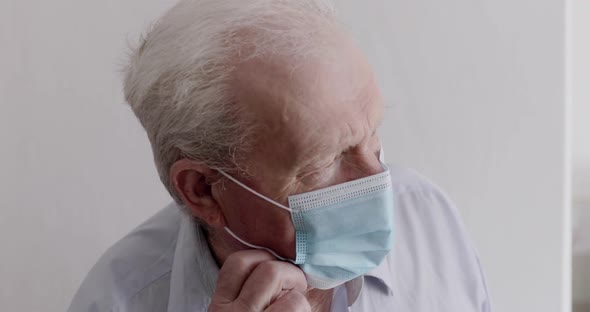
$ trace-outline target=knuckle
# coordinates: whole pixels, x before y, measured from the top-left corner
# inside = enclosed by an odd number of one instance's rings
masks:
[[[295,301],[300,302],[304,301],[302,302],[308,303],[307,300],[307,299],[303,293],[298,291],[292,291],[293,297]]]
[[[238,253],[234,253],[230,255],[229,255],[224,264],[224,266],[226,266],[235,270],[242,271],[247,269],[249,265],[249,263],[246,258],[242,254]]]
[[[258,270],[263,274],[270,277],[278,277],[280,274],[282,270],[281,264],[275,261],[267,261],[258,265],[257,270]]]
[[[311,307],[307,299],[304,295],[303,293],[296,291],[290,291],[286,299],[288,300],[288,305],[293,307],[298,311],[311,311]]]
[[[306,287],[307,285],[307,281],[306,277],[304,273],[300,268],[296,267],[294,267],[295,275],[296,273],[297,278],[305,284]]]

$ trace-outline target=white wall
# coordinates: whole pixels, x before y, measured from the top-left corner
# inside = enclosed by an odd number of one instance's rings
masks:
[[[572,132],[573,136],[572,146],[573,184],[574,209],[573,214],[574,236],[573,279],[573,298],[576,303],[586,305],[586,310],[590,309],[590,87],[590,2],[586,0],[573,0],[572,55],[572,82],[573,122]]]
[[[388,160],[418,168],[443,186],[458,203],[486,267],[497,312],[523,311],[558,312],[565,300],[562,294],[563,193],[562,188],[564,172],[563,7],[563,0],[526,0],[372,1],[339,0],[344,19],[348,21],[375,65],[386,97],[391,106],[384,131]],[[122,103],[118,67],[123,63],[127,37],[132,39],[173,0],[85,1],[66,0],[0,1],[0,160],[0,243],[2,247],[0,301],[6,311],[63,311],[86,271],[109,245],[169,200],[156,177],[146,139],[129,110]]]
[[[133,38],[172,1],[122,1],[112,0],[90,1],[68,0],[44,1],[15,1],[0,1],[0,164],[0,294],[1,310],[23,312],[44,311],[51,312],[64,311],[73,293],[90,267],[107,247],[170,200],[160,185],[152,164],[151,153],[143,131],[123,102],[119,70],[124,61],[128,38]]]
[[[572,146],[574,177],[574,195],[576,200],[590,203],[590,86],[590,2],[586,0],[573,0],[573,49],[572,76],[573,80],[572,91],[573,106],[574,111],[573,126],[573,139]]]
[[[570,282],[562,266],[570,261],[563,251],[566,234],[564,215],[564,119],[564,0],[476,0],[368,1],[342,0],[344,14],[374,63],[387,101],[391,106],[384,132],[387,136],[386,147],[388,159],[417,168],[442,185],[456,202],[482,256],[497,312],[556,312],[569,305],[567,295],[562,294],[562,284]]]

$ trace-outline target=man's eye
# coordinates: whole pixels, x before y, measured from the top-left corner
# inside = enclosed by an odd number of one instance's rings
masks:
[[[330,173],[335,164],[335,160],[330,163],[322,166],[302,176],[301,179],[303,183],[310,186],[313,186],[324,183],[330,176]]]
[[[325,173],[321,172],[315,172],[305,177],[305,184],[311,186],[319,184],[324,180],[327,175]]]

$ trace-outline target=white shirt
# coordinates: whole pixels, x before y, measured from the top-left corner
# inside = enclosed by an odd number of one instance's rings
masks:
[[[467,237],[456,209],[444,194],[428,180],[411,170],[392,167],[391,171],[395,204],[394,221],[394,247],[380,266],[371,272],[336,288],[333,295],[332,312],[366,312],[370,311],[419,312],[452,312],[467,311],[490,312],[490,299],[478,256]],[[201,230],[197,224],[174,204],[170,204],[109,249],[89,272],[72,301],[69,312],[206,312],[216,284],[219,269],[214,260]]]

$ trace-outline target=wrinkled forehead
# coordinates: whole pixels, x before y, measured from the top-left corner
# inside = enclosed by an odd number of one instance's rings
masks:
[[[270,149],[283,161],[289,161],[292,165],[305,158],[314,157],[333,152],[345,145],[351,145],[371,133],[381,120],[383,108],[381,97],[372,70],[361,52],[352,43],[344,41],[314,57],[293,59],[279,56],[270,58],[250,60],[238,66],[234,88],[239,106],[243,105],[255,120],[261,125],[258,146],[259,150]]]

